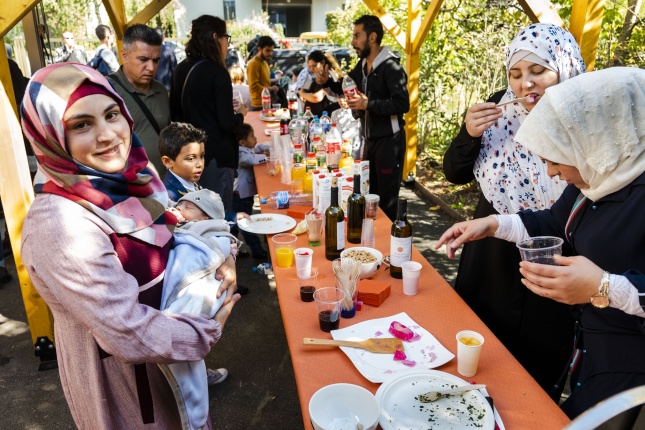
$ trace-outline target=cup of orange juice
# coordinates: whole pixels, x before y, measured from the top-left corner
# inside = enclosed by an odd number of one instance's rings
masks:
[[[294,260],[294,250],[297,236],[289,233],[281,233],[273,236],[272,241],[274,245],[278,267],[285,268],[289,268],[293,266]]]
[[[477,371],[479,358],[482,346],[484,343],[484,337],[480,334],[474,331],[468,330],[458,332],[456,336],[457,341],[458,371],[462,376],[471,377],[475,375]]]

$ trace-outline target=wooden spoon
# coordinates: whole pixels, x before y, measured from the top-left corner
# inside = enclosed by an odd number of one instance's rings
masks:
[[[497,104],[496,107],[499,107],[504,106],[510,104],[519,103],[524,101],[528,99],[529,98],[527,95],[526,97],[518,98],[504,102]]]
[[[401,340],[396,338],[373,338],[362,341],[331,340],[326,339],[303,338],[303,345],[318,346],[324,345],[327,346],[340,346],[358,348],[364,349],[371,352],[376,353],[394,354],[396,350],[405,350]]]

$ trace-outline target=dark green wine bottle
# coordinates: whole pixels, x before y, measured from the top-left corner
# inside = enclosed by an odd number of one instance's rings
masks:
[[[410,224],[407,220],[407,200],[399,197],[398,204],[397,218],[393,223],[391,229],[390,260],[390,270],[391,276],[398,279],[402,279],[402,271],[401,264],[411,260],[412,236],[412,228]]]
[[[330,204],[325,213],[325,257],[332,262],[335,258],[340,258],[340,254],[344,249],[345,244],[344,219],[344,213],[338,202],[338,178],[334,176],[332,179]]]
[[[362,224],[365,217],[366,202],[364,196],[360,193],[361,183],[360,170],[356,169],[358,165],[354,164],[353,190],[353,194],[348,197],[347,204],[347,218],[348,222],[347,229],[347,241],[351,243],[357,244],[361,243]]]

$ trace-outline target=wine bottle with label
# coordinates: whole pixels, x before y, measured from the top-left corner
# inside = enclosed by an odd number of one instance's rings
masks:
[[[345,234],[344,229],[344,213],[338,202],[338,177],[332,177],[331,192],[331,203],[325,212],[325,257],[332,262],[335,258],[340,258],[340,254],[344,249]]]
[[[412,236],[412,228],[410,224],[407,220],[407,200],[399,197],[398,204],[397,218],[393,223],[391,229],[390,260],[390,272],[392,277],[402,279],[402,271],[401,264],[411,260]]]
[[[347,218],[348,222],[347,227],[347,241],[351,243],[357,244],[361,243],[362,224],[365,217],[366,202],[364,197],[361,193],[360,165],[355,164],[354,167],[353,193],[348,197],[347,204],[347,209],[348,213]]]

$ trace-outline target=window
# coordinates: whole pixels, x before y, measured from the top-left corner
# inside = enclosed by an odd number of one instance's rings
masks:
[[[235,20],[236,18],[235,0],[223,0],[224,18],[226,21]]]

